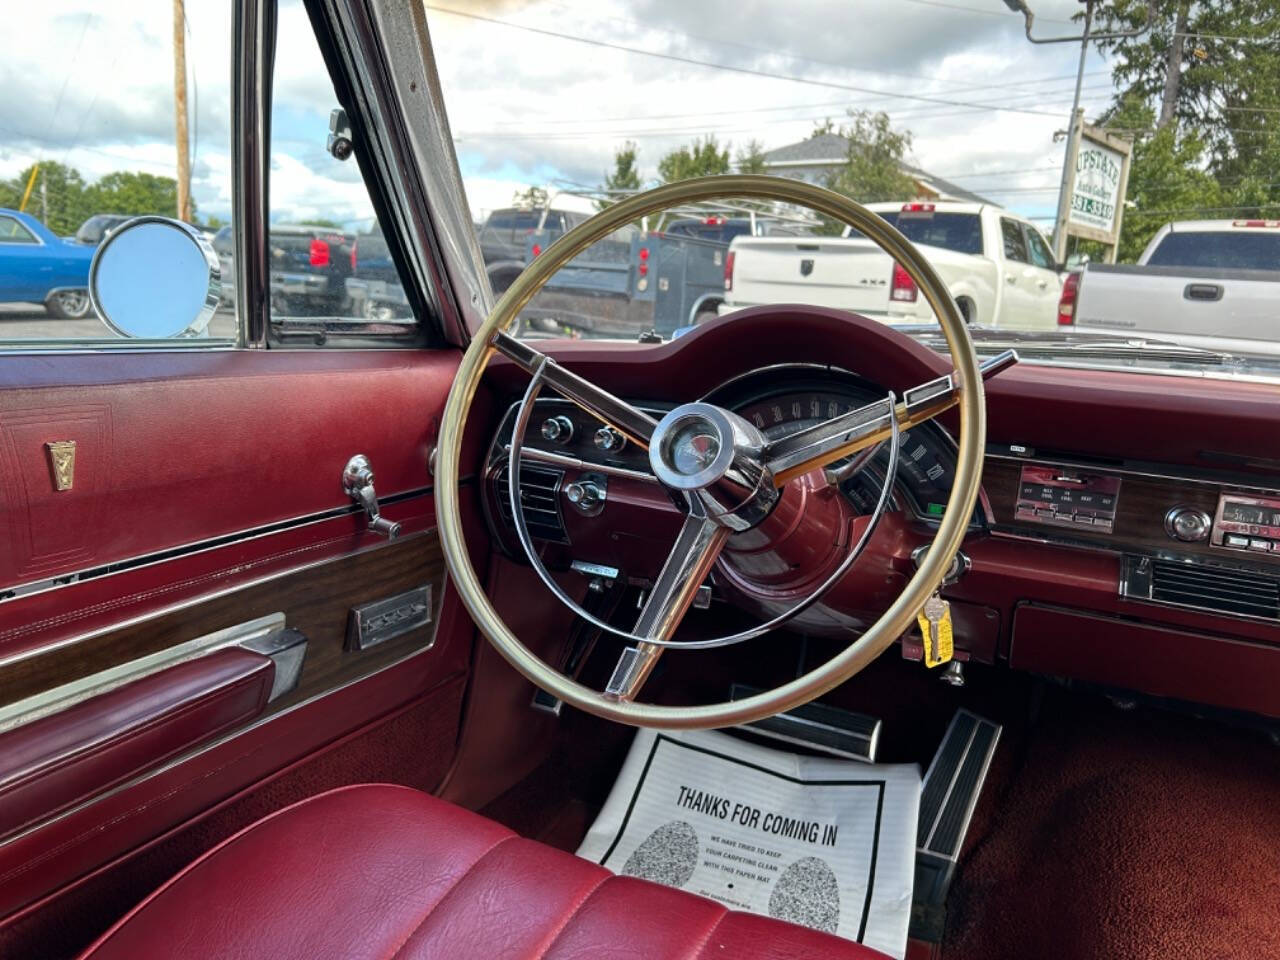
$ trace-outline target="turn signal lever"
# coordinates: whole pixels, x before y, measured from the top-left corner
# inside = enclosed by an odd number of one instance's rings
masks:
[[[401,524],[381,517],[374,487],[374,475],[369,459],[361,453],[352,457],[347,463],[342,475],[343,489],[364,511],[368,519],[368,530],[394,540],[401,532]]]

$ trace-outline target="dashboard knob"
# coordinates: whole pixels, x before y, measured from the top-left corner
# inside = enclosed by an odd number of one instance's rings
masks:
[[[1200,542],[1208,538],[1212,528],[1212,521],[1208,514],[1202,510],[1184,506],[1178,506],[1169,510],[1165,517],[1164,525],[1166,532],[1171,538],[1183,542]]]
[[[593,481],[576,481],[566,485],[563,491],[568,501],[585,514],[591,515],[602,507],[604,500],[604,494],[601,488]]]
[[[626,437],[611,427],[605,426],[598,429],[594,436],[594,446],[603,452],[616,453],[622,450],[626,442]]]
[[[563,444],[567,443],[572,439],[574,431],[573,421],[567,416],[562,415],[549,418],[542,423],[540,433],[545,440]]]

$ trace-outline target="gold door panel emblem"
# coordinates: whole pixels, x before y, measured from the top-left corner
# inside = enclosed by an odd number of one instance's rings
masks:
[[[76,441],[53,441],[45,444],[49,457],[53,483],[56,491],[66,491],[72,489],[74,476]]]

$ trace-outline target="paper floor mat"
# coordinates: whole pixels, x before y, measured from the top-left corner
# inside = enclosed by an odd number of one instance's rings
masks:
[[[910,912],[921,773],[916,765],[871,765],[847,761],[810,758],[757,746],[716,732],[662,732],[640,730],[614,787],[577,854],[618,873],[646,878],[718,900],[728,906],[809,926],[866,944],[894,957],[904,957]]]

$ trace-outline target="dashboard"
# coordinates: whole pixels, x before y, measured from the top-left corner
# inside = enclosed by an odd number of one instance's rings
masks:
[[[1069,370],[1020,364],[987,384],[988,432],[982,496],[965,538],[961,574],[943,589],[955,615],[958,658],[1168,698],[1280,717],[1280,460],[1261,438],[1280,436],[1280,411],[1274,386],[1110,371]],[[879,324],[812,308],[784,308],[786,324],[745,312],[729,324],[712,324],[668,345],[619,351],[617,345],[572,344],[557,350],[557,358],[624,397],[665,397],[642,405],[657,417],[676,403],[702,398],[737,411],[773,439],[946,372],[945,361]],[[525,514],[544,561],[558,569],[615,573],[642,585],[652,579],[670,547],[681,516],[649,474],[647,457],[565,400],[539,398],[526,436]],[[891,508],[860,566],[879,567],[880,583],[864,578],[855,590],[833,591],[829,606],[853,608],[880,588],[889,597],[913,570],[912,555],[943,511],[955,470],[954,420],[945,416],[904,433]],[[514,415],[508,407],[489,447],[484,498],[493,533],[509,552],[520,555],[511,532],[505,454]],[[883,449],[864,471],[838,485],[849,517],[865,516],[880,490],[886,464]],[[856,629],[856,620],[836,616],[829,634]],[[503,392],[510,398],[520,381],[513,378]]]

